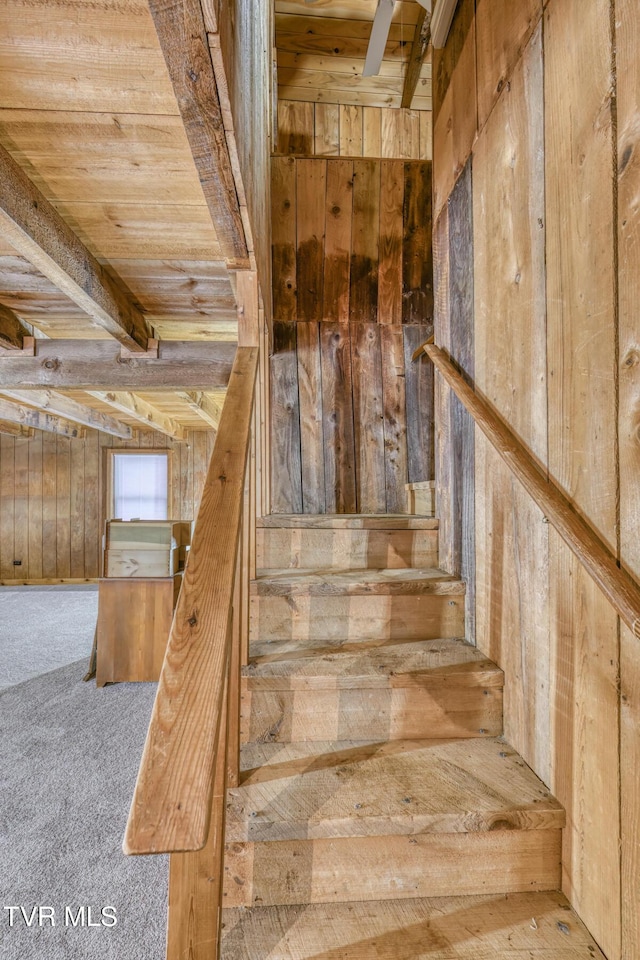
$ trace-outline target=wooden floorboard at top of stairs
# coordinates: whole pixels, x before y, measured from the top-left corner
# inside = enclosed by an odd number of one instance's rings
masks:
[[[251,584],[252,595],[262,597],[301,594],[311,596],[383,596],[425,594],[460,594],[465,592],[465,585],[458,579],[437,568],[391,568],[393,569],[327,570],[291,570],[271,571],[268,576],[254,580]]]
[[[246,743],[241,750],[241,785],[228,793],[226,837],[230,842],[442,833],[468,833],[511,830],[542,830],[562,828],[565,821],[564,810],[513,749],[498,738],[477,740],[401,741],[379,743],[328,742],[281,744]]]
[[[405,529],[438,529],[439,521],[434,518],[416,515],[400,514],[360,514],[356,515],[342,514],[325,514],[321,515],[301,514],[295,514],[283,515],[273,514],[256,520],[257,527],[325,528],[396,530]]]
[[[606,960],[561,892],[537,892],[501,895],[459,897],[354,903],[283,906],[233,910],[225,909],[222,914],[223,928],[222,960]]]

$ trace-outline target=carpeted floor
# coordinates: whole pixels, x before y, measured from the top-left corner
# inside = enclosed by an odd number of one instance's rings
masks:
[[[54,907],[56,925],[38,926],[38,914],[29,928],[18,911],[13,911],[14,925],[9,926],[10,912],[4,908],[0,917],[0,956],[5,960],[161,960],[164,956],[168,862],[166,857],[126,858],[121,851],[122,837],[155,691],[155,684],[120,684],[97,689],[94,683],[81,682],[88,661],[75,659],[67,665],[10,687],[0,694],[1,757],[0,868],[1,907],[23,906],[28,917],[34,907]],[[51,640],[49,652],[55,647],[54,629],[75,624],[67,643],[58,646],[58,658],[80,643],[88,655],[93,636],[94,596],[85,595],[86,609],[71,592],[42,595],[18,606],[24,623],[31,618],[33,632],[20,634],[33,651]],[[102,907],[115,907],[116,926],[65,926],[65,907],[70,907],[74,920],[80,907],[91,908],[93,923],[100,922]],[[5,673],[6,654],[5,635],[0,631],[1,674]],[[38,624],[37,607],[44,624]]]

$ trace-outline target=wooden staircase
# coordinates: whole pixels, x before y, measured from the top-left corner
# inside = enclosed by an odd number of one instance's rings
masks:
[[[464,640],[464,583],[437,569],[437,520],[405,516],[267,517],[257,531],[257,579],[252,583],[250,664],[244,669],[241,708],[241,784],[229,791],[227,804],[222,956],[227,960],[358,960],[429,957],[435,960],[530,956],[543,960],[602,956],[559,893],[563,808],[502,737],[502,671]]]

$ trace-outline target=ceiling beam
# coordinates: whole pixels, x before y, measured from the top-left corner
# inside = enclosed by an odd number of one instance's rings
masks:
[[[424,7],[420,7],[416,23],[413,43],[410,57],[407,63],[401,102],[401,108],[410,108],[419,79],[421,70],[431,38],[431,15]]]
[[[27,357],[16,351],[6,352],[0,359],[0,392],[9,389],[37,388],[121,391],[142,391],[211,390],[227,387],[237,344],[221,341],[203,342],[159,341],[158,359],[147,356],[123,356],[118,344],[110,340],[61,340],[46,339],[34,341],[35,356]]]
[[[54,433],[63,436],[80,439],[84,438],[86,431],[83,427],[54,415],[15,403],[0,397],[0,419],[21,425],[25,427],[32,427],[36,429]]]
[[[227,266],[232,269],[246,269],[250,267],[248,251],[218,93],[201,4],[201,0],[150,0],[149,5],[176,97],[204,194]]]
[[[116,391],[86,391],[94,398],[110,406],[131,418],[136,420],[147,429],[152,429],[178,440],[183,440],[186,434],[185,429],[172,418],[144,399],[131,393]]]
[[[45,412],[53,414],[98,431],[124,439],[132,439],[134,430],[129,426],[114,418],[52,390],[3,390],[4,395],[10,399],[37,407]]]
[[[15,438],[23,438],[27,439],[33,437],[35,432],[33,428],[24,426],[18,423],[11,422],[6,420],[0,420],[0,434],[6,435]]]
[[[143,351],[151,334],[145,318],[66,223],[57,211],[4,148],[0,145],[0,221],[3,237],[59,289],[122,344],[132,351]]]
[[[206,422],[216,431],[218,428],[222,411],[222,405],[216,400],[203,391],[179,391],[177,395],[186,402],[194,413]]]
[[[23,337],[33,336],[29,329],[10,308],[0,304],[0,347],[12,350],[21,350],[23,347]]]

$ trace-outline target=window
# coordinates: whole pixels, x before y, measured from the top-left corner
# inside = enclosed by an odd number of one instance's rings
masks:
[[[110,455],[110,517],[120,519],[163,520],[168,518],[169,486],[169,457],[167,452],[151,451],[119,451],[111,450]]]

